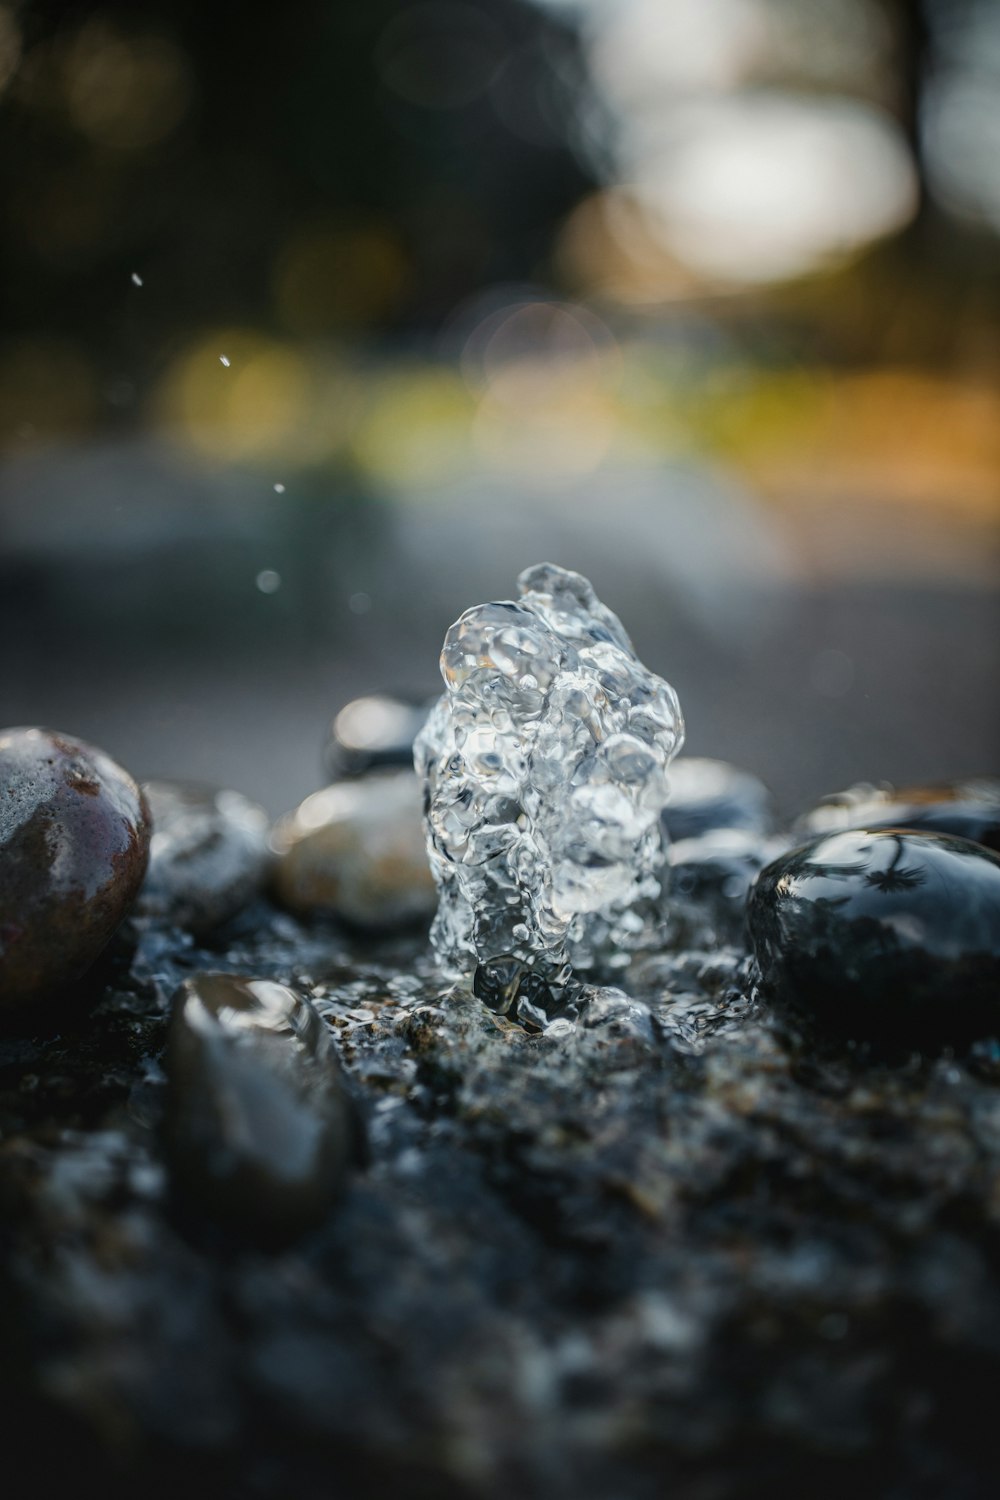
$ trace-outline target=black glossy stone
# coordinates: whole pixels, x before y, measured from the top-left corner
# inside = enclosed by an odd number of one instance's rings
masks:
[[[672,763],[669,772],[670,800],[662,815],[662,822],[671,841],[687,840],[719,828],[737,828],[759,833],[769,833],[774,826],[774,809],[771,793],[759,778],[726,762],[707,758],[682,756]]]
[[[142,914],[168,920],[196,934],[206,933],[240,911],[263,887],[271,860],[268,838],[270,821],[263,809],[236,791],[183,782],[147,781],[143,787],[153,824],[149,866],[135,909]]]
[[[323,755],[323,766],[330,780],[362,775],[372,770],[413,766],[413,741],[425,722],[432,703],[406,700],[387,694],[375,694],[353,700],[340,709],[330,725]]]
[[[179,1198],[240,1233],[266,1244],[284,1244],[323,1221],[339,1194],[359,1146],[358,1123],[326,1025],[310,1002],[293,990],[274,982],[204,972],[184,982],[174,996],[167,1049],[168,1098],[166,1141],[173,1182]]]
[[[130,775],[101,750],[67,735],[39,728],[17,728],[0,732],[0,1009],[17,1009],[74,982],[94,963],[129,910],[145,873],[150,841],[148,809],[138,786]]]
[[[849,831],[828,834],[779,858],[761,872],[750,895],[747,922],[767,995],[831,1030],[850,1037],[906,1048],[959,1043],[1000,1032],[1000,858],[977,844],[951,836],[887,830]]]
[[[796,821],[795,829],[803,837],[850,828],[881,828],[900,827],[926,832],[948,834],[983,844],[995,851],[1000,851],[1000,778],[978,777],[944,783],[900,788],[863,783],[828,797]]]

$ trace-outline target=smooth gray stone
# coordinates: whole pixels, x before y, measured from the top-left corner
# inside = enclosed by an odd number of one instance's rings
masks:
[[[245,907],[262,890],[271,861],[268,839],[269,819],[263,809],[238,792],[182,782],[155,780],[143,784],[152,820],[152,835],[149,866],[136,908],[141,914],[165,919],[196,934],[207,933]]]

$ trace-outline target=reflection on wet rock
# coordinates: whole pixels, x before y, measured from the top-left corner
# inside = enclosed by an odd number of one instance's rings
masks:
[[[803,837],[842,829],[903,827],[926,832],[948,834],[981,843],[1000,852],[1000,778],[978,777],[945,783],[895,789],[887,783],[879,786],[863,783],[825,798],[796,822],[796,829]]]
[[[100,750],[68,736],[37,728],[18,728],[0,732],[0,1007],[15,1007],[76,980],[96,960],[129,909],[145,872],[149,846],[148,813],[140,791],[132,777]]]
[[[310,1002],[285,985],[222,974],[200,974],[184,983],[174,997],[167,1051],[168,1101],[166,1137],[173,1182],[179,1197],[233,1227],[267,1243],[283,1243],[323,1221],[338,1195],[358,1146],[357,1124],[325,1023]]]
[[[975,843],[949,836],[885,830],[840,832],[824,836],[779,858],[761,873],[751,894],[748,911],[750,932],[767,994],[844,1035],[906,1048],[965,1041],[983,1035],[1000,1034],[1000,858]]]
[[[421,819],[421,789],[415,774],[410,770],[381,773],[340,783],[313,794],[277,824],[271,839],[278,858],[274,873],[275,893],[283,905],[298,913],[327,912],[363,929],[384,930],[431,918],[436,904],[436,891],[428,865]]]
[[[365,774],[369,771],[397,767],[412,768],[414,740],[426,721],[432,703],[416,703],[385,694],[376,694],[352,700],[341,709],[332,721],[324,750],[324,768],[331,781]]]
[[[261,890],[271,857],[268,842],[269,820],[264,810],[237,792],[169,781],[143,783],[153,828],[148,871],[139,897],[138,910],[145,915],[160,917],[198,934],[207,932],[239,911]]]
[[[716,829],[741,829],[762,834],[770,832],[775,822],[772,796],[765,784],[751,773],[720,760],[681,756],[672,765],[669,776],[670,798],[660,817],[671,841],[689,840]]]
[[[667,936],[671,947],[682,945],[705,948],[741,940],[744,929],[747,895],[758,873],[786,847],[786,842],[739,827],[722,827],[673,843],[668,850],[669,879],[666,883],[665,911]]]

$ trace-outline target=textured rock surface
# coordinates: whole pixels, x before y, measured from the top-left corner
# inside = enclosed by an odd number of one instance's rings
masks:
[[[421,790],[415,774],[409,769],[374,774],[317,791],[274,827],[273,845],[278,857],[273,876],[276,897],[294,913],[331,913],[361,928],[380,931],[429,920],[436,907],[436,890],[428,867],[421,821]]]
[[[668,797],[666,767],[683,740],[683,723],[674,690],[640,664],[620,621],[596,597],[588,580],[546,563],[524,571],[518,581],[520,600],[472,607],[448,630],[440,661],[446,690],[416,742],[415,761],[427,789],[428,850],[441,898],[431,940],[444,963],[459,974],[478,967],[477,992],[489,1001],[490,976],[523,964],[534,987],[546,980],[553,989],[552,1011],[573,967],[613,966],[643,935],[637,904],[657,896],[664,849],[659,815]],[[496,986],[498,1010],[516,1004],[516,988],[505,979]]]
[[[99,749],[65,735],[34,727],[0,731],[0,1008],[16,1009],[76,981],[96,960],[127,913],[144,876],[149,848],[148,812],[138,786],[126,772]]]
[[[767,989],[779,1001],[841,1034],[905,1049],[925,1042],[945,1044],[1000,1032],[1000,858],[976,843],[943,835],[887,830],[831,833],[780,857],[760,874],[749,899],[748,924]]]
[[[153,781],[142,784],[153,825],[149,865],[136,908],[139,913],[161,917],[197,933],[206,933],[241,910],[262,888],[271,858],[268,840],[270,821],[263,809],[236,791],[168,781]]]
[[[806,1046],[755,1002],[739,949],[661,954],[633,968],[631,1002],[605,997],[576,1024],[531,1037],[459,991],[443,994],[420,941],[367,951],[260,904],[230,930],[225,951],[195,947],[187,934],[147,927],[130,968],[122,962],[88,1023],[0,1043],[2,1394],[7,1493],[18,1499],[76,1481],[113,1497],[205,1492],[309,1500],[354,1497],[591,1500],[852,1494],[992,1500],[995,1490],[994,1392],[1000,1371],[1000,1052],[994,1044],[890,1067],[818,1040]],[[179,982],[208,967],[295,984],[321,1013],[370,1122],[372,1159],[317,1230],[278,1254],[192,1231],[173,1209],[162,1147],[168,1000]]]

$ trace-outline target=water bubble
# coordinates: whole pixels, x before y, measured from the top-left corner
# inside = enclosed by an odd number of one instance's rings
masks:
[[[263,569],[256,575],[256,587],[261,593],[269,595],[275,593],[281,587],[282,581],[280,573],[273,569]]]

